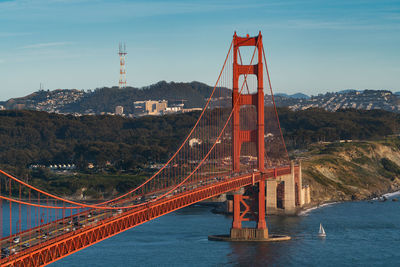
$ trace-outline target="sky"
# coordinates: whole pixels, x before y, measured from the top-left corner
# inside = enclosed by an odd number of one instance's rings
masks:
[[[234,31],[241,35],[257,35],[261,30],[274,92],[293,93],[301,92],[311,95],[348,89],[386,89],[400,92],[400,0],[331,0],[193,0],[135,1],[117,0],[0,0],[0,101],[23,96],[38,90],[41,82],[45,90],[63,88],[91,89],[118,85],[119,69],[118,44],[125,41],[127,48],[127,84],[136,87],[146,86],[162,80],[180,82],[198,81],[214,85],[228,50]]]

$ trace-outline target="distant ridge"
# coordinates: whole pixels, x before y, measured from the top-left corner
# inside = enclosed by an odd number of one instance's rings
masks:
[[[200,82],[172,82],[160,81],[160,82],[140,88],[128,87],[120,90],[118,87],[105,87],[87,91],[74,89],[40,90],[23,97],[10,99],[7,101],[0,102],[0,105],[7,109],[44,111],[52,113],[74,114],[77,115],[111,114],[115,112],[116,106],[123,106],[125,114],[134,114],[134,101],[153,100],[167,100],[169,106],[184,104],[184,108],[188,109],[195,108],[202,108],[207,98],[209,97],[213,87]],[[315,96],[309,96],[303,93],[288,94],[284,93],[275,93],[275,99],[276,105],[280,107],[287,107],[293,110],[304,110],[310,108],[321,108],[330,111],[336,111],[342,109],[357,109],[364,110],[381,109],[393,112],[400,112],[400,92],[393,93],[388,90],[374,90],[368,89],[362,90],[350,89],[346,89],[338,92],[328,92],[324,94],[319,94]],[[231,90],[226,88],[226,90],[221,90],[219,95],[214,95],[215,98],[230,100],[231,94]],[[218,104],[220,102],[213,101],[211,107]]]
[[[344,89],[346,90],[342,90],[337,93],[351,93],[356,92],[360,92],[363,90],[359,91],[361,90],[351,89]]]
[[[152,100],[167,100],[169,104],[175,104],[184,103],[185,108],[199,108],[203,107],[205,102],[212,92],[213,87],[203,83],[194,81],[189,83],[160,81],[160,82],[140,88],[128,87],[121,89],[117,87],[106,87],[88,91],[73,89],[40,90],[23,97],[10,99],[2,104],[6,109],[29,110],[33,110],[62,113],[97,114],[114,112],[116,106],[123,106],[126,113],[133,113],[135,101]],[[230,97],[229,89],[219,91],[219,95],[214,95],[214,97]]]
[[[285,93],[278,93],[274,95],[279,96],[285,97],[299,99],[308,99],[311,97],[307,95],[302,93],[297,93],[290,95],[289,95]]]
[[[334,111],[346,109],[371,110],[379,109],[394,112],[400,112],[400,97],[398,94],[394,94],[388,90],[370,90],[372,89],[358,90],[348,89],[337,92],[331,92],[323,94],[318,94],[317,96],[313,96],[309,99],[304,99],[282,98],[276,100],[277,105],[283,107],[287,107],[292,110],[303,110],[315,108],[321,108],[330,111]]]

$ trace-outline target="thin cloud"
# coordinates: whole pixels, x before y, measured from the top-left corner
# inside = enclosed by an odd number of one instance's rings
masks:
[[[268,25],[272,28],[289,29],[314,30],[391,30],[400,29],[400,24],[378,23],[374,21],[371,22],[367,21],[331,21],[309,20],[291,20],[279,23],[275,23]]]
[[[73,44],[72,42],[50,42],[48,43],[42,43],[27,45],[20,48],[23,49],[28,49],[45,48],[50,47],[63,46]]]
[[[34,33],[24,32],[0,32],[0,37],[9,37],[24,36],[31,35]]]

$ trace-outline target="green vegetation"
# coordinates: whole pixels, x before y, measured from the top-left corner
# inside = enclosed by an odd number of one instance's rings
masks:
[[[384,169],[383,174],[384,176],[389,178],[394,181],[394,177],[400,175],[400,167],[395,163],[387,158],[382,158],[380,161],[380,162],[383,166]]]
[[[151,116],[138,119],[129,119],[118,116],[85,116],[79,117],[50,114],[44,112],[22,111],[1,111],[0,116],[0,164],[25,168],[32,164],[51,165],[49,164],[72,163],[77,165],[80,170],[86,170],[89,161],[102,169],[111,164],[117,170],[135,170],[143,167],[152,162],[161,162],[167,160],[171,154],[177,147],[197,120],[199,113],[197,112],[158,117]]]
[[[130,119],[117,116],[89,116],[75,117],[71,115],[61,115],[42,112],[5,110],[0,112],[0,167],[40,187],[62,195],[81,194],[96,197],[108,197],[113,194],[121,193],[138,184],[155,171],[149,168],[150,164],[165,162],[175,151],[196,121],[200,113],[196,112],[161,116],[150,116],[134,119]],[[344,143],[336,142],[342,139],[383,139],[389,135],[397,134],[399,127],[399,114],[376,110],[370,111],[348,110],[333,112],[316,109],[295,112],[287,109],[279,109],[280,119],[284,132],[284,136],[289,148],[313,148],[313,154],[323,156],[356,148],[361,150],[353,155],[353,166],[370,165],[379,166],[388,176],[393,177],[400,173],[388,160],[372,163],[370,158],[366,156],[368,149],[373,149],[373,144],[364,142]],[[46,168],[28,169],[33,164],[48,166],[52,164],[75,164],[78,168],[63,174],[51,172]],[[341,159],[324,158],[314,164],[338,165],[343,163]],[[386,138],[383,142],[397,148],[400,148],[400,141],[395,138]],[[221,110],[207,111],[205,116],[213,116],[213,112],[221,112]],[[319,141],[333,142],[323,145],[312,144]],[[334,185],[315,176],[322,183],[333,186]],[[95,168],[87,168],[92,162]],[[87,189],[83,192],[79,192],[83,188]],[[317,175],[313,170],[312,175]]]
[[[314,202],[337,201],[363,199],[374,197],[390,191],[395,191],[400,189],[400,150],[396,145],[399,141],[399,137],[391,136],[378,141],[366,141],[342,143],[321,143],[312,145],[313,149],[302,154],[303,159],[303,177],[306,183],[310,185],[312,192],[311,194]]]
[[[132,174],[124,174],[120,173],[116,174],[99,173],[95,174],[88,174],[82,173],[74,175],[73,174],[67,175],[57,175],[51,174],[46,177],[40,176],[32,178],[31,184],[39,188],[45,189],[58,195],[65,196],[70,196],[77,195],[76,197],[82,197],[78,195],[79,194],[86,198],[93,198],[98,199],[105,198],[109,198],[118,192],[121,193],[126,192],[131,189],[136,187],[146,180],[145,179],[149,177],[151,173],[142,172],[142,173],[136,175]]]
[[[372,140],[381,139],[386,136],[398,133],[400,124],[400,114],[379,110],[370,110],[372,111],[348,109],[335,112],[331,112],[320,109],[309,109],[295,112],[291,111],[286,108],[280,108],[278,111],[287,146],[290,148],[296,148],[307,147],[309,144],[317,142],[332,142],[340,140]]]
[[[355,158],[352,160],[356,163],[361,165],[365,165],[369,163],[370,159],[369,158],[365,156],[360,156],[362,157]]]
[[[0,167],[5,170],[39,187],[48,191],[62,195],[71,195],[78,193],[78,189],[87,188],[83,195],[108,197],[112,194],[122,193],[140,183],[154,171],[149,168],[149,164],[156,162],[165,162],[178,147],[199,116],[198,112],[156,117],[145,117],[138,119],[129,119],[118,116],[88,116],[76,117],[30,111],[1,111],[0,116]],[[75,164],[78,168],[63,174],[51,172],[48,168],[28,169],[33,164],[47,166],[54,164]],[[89,163],[93,163],[94,168],[88,169]]]
[[[116,87],[110,88],[101,88],[97,89],[92,93],[87,95],[78,101],[67,105],[63,108],[63,112],[84,112],[87,110],[91,110],[96,113],[105,112],[114,112],[116,106],[123,105],[126,113],[133,113],[133,102],[141,100],[158,100],[164,99],[169,101],[169,103],[181,103],[179,100],[183,99],[186,108],[203,107],[207,99],[210,95],[214,87],[198,82],[184,83],[178,83],[162,81],[152,85],[141,89],[129,87],[122,89]],[[228,94],[228,89],[225,93]]]
[[[143,168],[151,162],[165,162],[175,150],[199,117],[199,112],[161,116],[149,116],[136,119],[129,119],[118,116],[88,116],[76,117],[69,115],[61,115],[30,111],[0,111],[0,164],[21,167],[25,168],[32,164],[47,165],[65,163],[74,163],[82,170],[87,170],[87,165],[90,161],[103,170],[108,164],[118,171],[136,170],[138,168]],[[308,147],[313,143],[320,141],[334,142],[343,139],[382,139],[388,135],[395,134],[399,128],[400,118],[399,114],[376,110],[371,111],[346,110],[333,113],[318,109],[294,112],[282,108],[279,112],[286,142],[290,148]],[[336,142],[325,146],[319,153],[329,153],[334,152],[343,147],[355,145],[348,143],[340,143]],[[386,139],[386,143],[390,142],[400,148],[400,142]],[[366,146],[361,142],[356,146]]]

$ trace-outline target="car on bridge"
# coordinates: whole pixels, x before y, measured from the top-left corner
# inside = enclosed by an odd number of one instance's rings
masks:
[[[1,251],[1,257],[2,259],[9,256],[10,254],[10,250],[7,248],[2,248]]]

